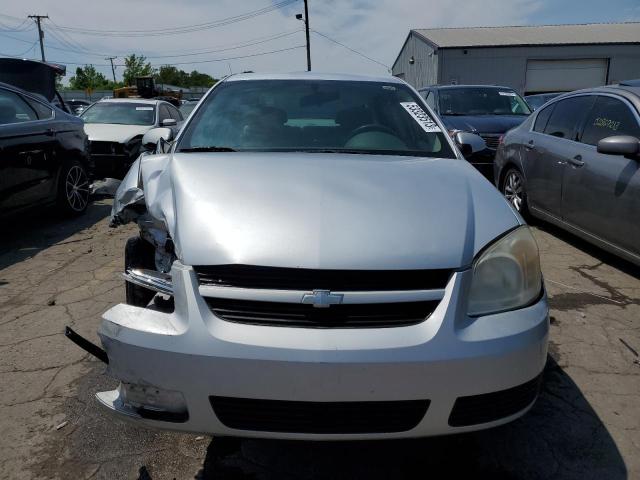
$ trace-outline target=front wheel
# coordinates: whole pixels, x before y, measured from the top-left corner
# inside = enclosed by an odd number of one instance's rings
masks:
[[[528,212],[527,207],[527,199],[524,178],[521,172],[515,168],[510,168],[505,175],[502,182],[501,191],[507,200],[521,215],[526,216]]]
[[[57,196],[56,201],[59,209],[63,214],[73,216],[83,214],[87,207],[89,202],[89,179],[86,169],[81,163],[76,160],[71,160],[64,163],[60,173]]]

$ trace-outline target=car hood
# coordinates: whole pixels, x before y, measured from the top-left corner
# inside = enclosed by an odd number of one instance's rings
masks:
[[[237,264],[324,269],[409,269],[454,268],[468,266],[480,249],[507,230],[519,224],[520,220],[497,191],[473,167],[463,160],[363,155],[295,153],[192,153],[141,157],[141,172],[148,211],[154,217],[164,222],[174,241],[178,257],[187,265]]]
[[[127,142],[136,136],[143,135],[153,127],[151,126],[127,125],[115,124],[84,123],[84,127],[85,131],[90,141],[105,141],[123,143]]]
[[[523,115],[504,115],[488,116],[484,115],[474,116],[452,116],[442,115],[441,118],[448,130],[455,129],[477,133],[492,133],[501,134],[521,124],[528,117]]]

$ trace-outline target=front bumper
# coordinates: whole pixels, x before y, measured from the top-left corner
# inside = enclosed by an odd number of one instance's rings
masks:
[[[465,294],[470,280],[468,271],[454,273],[446,288],[439,306],[428,319],[419,324],[404,327],[369,329],[313,329],[248,325],[228,322],[214,317],[201,295],[194,270],[175,262],[172,271],[175,311],[171,314],[119,304],[104,314],[99,334],[109,358],[108,373],[122,382],[182,393],[188,414],[179,418],[160,418],[124,404],[118,390],[98,393],[97,398],[109,411],[150,426],[218,435],[302,439],[353,439],[418,437],[476,430],[506,423],[525,413],[535,398],[537,388],[517,410],[499,418],[486,417],[481,423],[460,425],[451,415],[457,399],[481,395],[491,402],[493,397],[483,395],[531,384],[540,374],[546,361],[548,329],[548,308],[545,294],[536,304],[516,311],[471,319],[466,316]],[[428,399],[428,408],[420,421],[403,431],[376,431],[370,428],[349,433],[318,430],[297,431],[293,428],[270,431],[263,428],[234,428],[219,418],[212,408],[213,398],[294,402],[291,405],[356,402],[401,402]],[[271,403],[257,402],[253,408],[272,407]]]

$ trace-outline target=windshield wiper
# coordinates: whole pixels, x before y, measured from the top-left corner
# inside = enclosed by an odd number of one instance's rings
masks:
[[[181,148],[178,152],[235,152],[236,150],[230,147],[220,146],[200,146],[198,147]]]

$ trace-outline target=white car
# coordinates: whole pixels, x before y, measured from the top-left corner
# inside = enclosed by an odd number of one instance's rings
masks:
[[[417,437],[470,431],[504,424],[524,414],[535,403],[546,358],[549,318],[536,243],[527,225],[500,194],[463,157],[441,123],[415,90],[399,79],[302,73],[271,75],[244,74],[225,78],[199,103],[175,141],[166,128],[147,132],[143,144],[157,144],[157,153],[140,157],[122,183],[114,201],[113,224],[136,221],[141,233],[128,241],[125,252],[127,301],[105,312],[99,333],[104,350],[68,331],[68,336],[108,364],[108,373],[121,382],[115,390],[97,393],[97,399],[107,410],[139,424],[215,435],[321,440]],[[455,140],[465,149],[486,148],[477,135],[458,133]]]
[[[157,127],[167,127],[177,132],[184,120],[182,113],[169,102],[159,100],[131,98],[132,99],[113,99],[101,100],[86,108],[80,116],[85,123],[85,131],[89,138],[90,159],[93,165],[93,173],[95,178],[102,178],[106,177],[121,178],[125,175],[131,165],[140,153],[142,136],[151,129]]]

